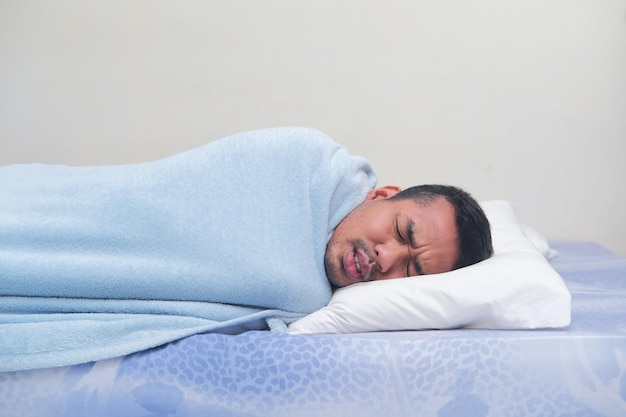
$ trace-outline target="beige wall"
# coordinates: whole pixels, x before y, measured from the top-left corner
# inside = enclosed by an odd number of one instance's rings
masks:
[[[626,256],[626,7],[625,0],[437,1],[288,1],[170,1],[0,0],[0,164],[34,161],[75,164],[105,164],[152,160],[242,130],[283,125],[303,125],[324,130],[355,153],[371,158],[382,182],[405,186],[428,181],[463,185],[480,199],[507,199],[515,205],[521,219],[551,238],[594,240]]]

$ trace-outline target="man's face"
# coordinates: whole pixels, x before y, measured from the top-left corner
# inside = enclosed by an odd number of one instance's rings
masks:
[[[335,229],[326,248],[325,261],[326,272],[329,280],[333,285],[340,287],[363,281],[369,281],[445,272],[451,271],[459,256],[458,241],[454,209],[450,203],[442,197],[423,204],[410,200],[388,200],[400,190],[398,188],[389,186],[372,190],[364,202],[348,215]]]

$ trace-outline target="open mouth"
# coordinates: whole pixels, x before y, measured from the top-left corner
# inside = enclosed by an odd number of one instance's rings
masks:
[[[359,258],[355,250],[354,257],[354,261],[357,272],[361,275],[362,275],[361,267]]]
[[[364,250],[357,246],[345,254],[343,258],[343,268],[349,279],[355,282],[368,281],[372,268],[370,258]]]

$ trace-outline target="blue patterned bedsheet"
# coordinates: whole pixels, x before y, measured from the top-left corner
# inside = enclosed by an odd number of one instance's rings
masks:
[[[313,336],[301,336],[264,332],[250,332],[235,336],[212,334],[198,335],[148,351],[113,360],[68,367],[0,374],[0,415],[8,417],[94,416],[410,416],[626,416],[626,260],[595,244],[558,241],[550,244],[562,254],[552,262],[564,278],[573,295],[572,326],[563,330],[516,331],[457,330]]]

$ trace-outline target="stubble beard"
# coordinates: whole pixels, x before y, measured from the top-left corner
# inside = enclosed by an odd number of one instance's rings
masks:
[[[332,286],[339,288],[355,283],[356,282],[351,282],[350,278],[346,276],[342,264],[343,254],[335,253],[335,248],[341,246],[336,243],[329,242],[326,249],[324,259],[324,265],[327,278]],[[373,255],[368,245],[361,239],[357,239],[350,240],[350,247],[354,249],[358,249],[362,251],[367,255],[369,259],[373,259]],[[371,281],[376,280],[376,272],[375,268],[373,268],[365,281]],[[344,281],[348,283],[341,284],[341,281]]]

